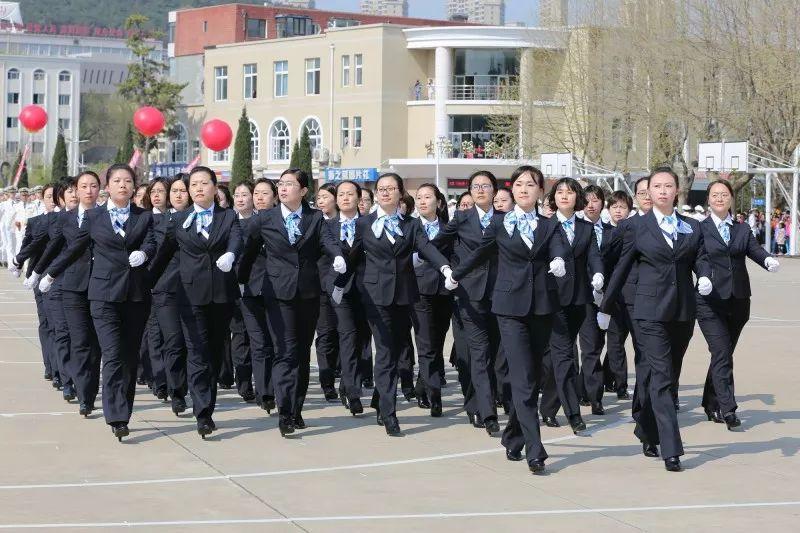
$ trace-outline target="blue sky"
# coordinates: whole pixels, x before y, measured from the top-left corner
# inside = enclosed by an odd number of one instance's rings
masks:
[[[523,21],[533,25],[537,21],[538,0],[506,0],[506,20],[510,22]],[[445,18],[445,0],[409,0],[409,16],[441,19]],[[316,8],[325,9],[358,12],[360,0],[316,0]]]

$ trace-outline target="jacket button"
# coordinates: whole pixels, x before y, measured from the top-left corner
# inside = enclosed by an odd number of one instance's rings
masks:
[[[671,284],[672,285],[674,286],[676,283],[675,281],[672,281]]]
[[[296,265],[295,264],[294,268],[297,269],[300,267]]]

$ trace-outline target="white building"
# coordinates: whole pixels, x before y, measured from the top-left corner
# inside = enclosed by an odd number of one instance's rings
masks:
[[[361,0],[360,5],[360,11],[365,14],[381,15],[388,16],[408,16],[409,6],[407,0]]]
[[[447,0],[447,16],[451,19],[454,17],[466,17],[467,21],[471,23],[487,25],[500,26],[505,25],[505,0]]]

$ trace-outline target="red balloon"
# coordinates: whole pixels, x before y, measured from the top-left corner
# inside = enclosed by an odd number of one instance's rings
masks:
[[[21,111],[18,117],[19,121],[27,131],[34,133],[39,131],[44,128],[47,123],[48,117],[46,111],[41,107],[37,105],[26,105]]]
[[[134,125],[139,133],[146,137],[152,137],[157,135],[163,130],[165,123],[164,115],[157,109],[153,107],[146,106],[140,108],[134,113],[133,120]]]
[[[229,147],[233,138],[233,132],[229,125],[224,121],[217,119],[213,119],[206,122],[203,126],[200,133],[201,138],[205,146],[214,151],[223,151]]]

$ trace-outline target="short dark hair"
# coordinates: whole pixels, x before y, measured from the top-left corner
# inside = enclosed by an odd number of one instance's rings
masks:
[[[250,192],[252,196],[252,194],[254,190],[254,184],[251,179],[250,181],[249,179],[238,183],[234,189],[234,193],[240,186],[245,186]]]
[[[462,193],[457,197],[457,206],[459,206],[460,205],[463,198],[467,196],[470,196],[471,198],[471,193],[468,191],[466,191]]]
[[[217,182],[217,176],[215,172],[211,168],[204,166],[195,166],[189,173],[189,181],[192,176],[198,173],[203,172],[207,173],[210,177],[212,181],[216,186]]]
[[[735,194],[732,186],[727,180],[719,179],[709,183],[706,190],[707,200],[710,195],[710,192],[713,186],[718,185],[723,185],[728,191],[731,196],[731,207],[728,212],[731,212],[733,207],[735,204]],[[742,213],[743,217],[745,215]]]
[[[404,204],[406,208],[406,215],[410,216],[414,212],[415,208],[415,200],[410,194],[406,193],[400,198],[400,202]]]
[[[487,170],[479,170],[470,175],[468,182],[468,190],[472,190],[472,185],[474,180],[478,177],[483,176],[489,179],[491,183],[493,188],[493,192],[496,193],[498,189],[498,184],[497,179],[493,173]]]
[[[536,167],[528,165],[522,165],[513,171],[511,175],[510,180],[512,186],[518,178],[522,175],[529,172],[540,189],[544,190],[545,186],[545,180],[541,170]]]
[[[644,181],[649,187],[649,180],[650,176],[648,175],[649,176],[644,176],[637,179],[634,183],[633,191],[635,193],[637,189],[639,184]]]
[[[384,173],[379,176],[378,182],[384,178],[391,178],[395,180],[402,199],[406,192],[404,187],[403,180],[397,173],[391,172],[387,172],[389,173]]]
[[[310,181],[309,175],[303,170],[299,168],[290,168],[285,170],[281,173],[280,178],[282,178],[286,175],[293,175],[298,182],[301,188],[308,188]]]
[[[185,188],[187,192],[188,202],[187,207],[193,205],[193,201],[190,194],[188,194],[189,188],[189,173],[178,173],[168,181],[168,188],[167,190],[169,199],[171,191],[172,186],[174,183],[179,181],[183,183]],[[172,206],[168,199],[168,205]]]
[[[330,183],[325,183],[319,187],[320,192],[321,191],[325,191],[336,197],[336,187],[334,184]]]
[[[625,191],[621,190],[613,191],[608,201],[608,207],[610,207],[616,203],[625,203],[630,211],[633,207],[633,201],[631,196]]]
[[[339,181],[336,185],[336,195],[338,195],[338,192],[342,185],[347,184],[354,186],[357,195],[360,201],[361,196],[361,192],[365,190],[371,194],[373,194],[368,189],[364,189],[356,182],[352,180],[345,180]]]
[[[118,170],[124,170],[128,172],[132,179],[135,186],[137,185],[137,176],[133,168],[127,164],[123,163],[115,163],[108,168],[106,172],[106,186],[108,183],[108,179],[112,173]]]
[[[584,209],[586,203],[583,189],[578,181],[570,177],[562,177],[554,184],[546,198],[550,208],[554,211],[556,211],[557,207],[555,199],[555,195],[559,187],[563,185],[576,194],[574,210],[576,211],[580,211]]]
[[[161,184],[164,186],[166,194],[166,204],[168,208],[170,206],[169,199],[169,184],[166,178],[162,177],[157,177],[152,180],[149,183],[146,187],[146,191],[143,200],[143,204],[144,208],[148,210],[153,209],[153,206],[150,197],[152,190],[156,184]]]
[[[605,194],[602,188],[594,184],[590,184],[583,189],[585,199],[588,199],[588,195],[592,194],[596,196],[600,200],[601,204],[605,205]]]
[[[370,197],[370,201],[374,204],[374,193],[371,189],[364,187],[360,187],[360,191],[363,192],[368,193],[366,194]]]
[[[100,178],[99,178],[98,174],[90,170],[84,170],[77,175],[76,179],[76,183],[82,177],[86,175],[93,177],[96,181],[98,185],[98,187],[102,188],[102,186]]]
[[[437,199],[436,214],[438,219],[443,222],[449,222],[449,213],[447,203],[447,199],[435,184],[431,183],[424,183],[417,188],[417,192],[423,188],[430,188],[434,193]]]
[[[54,196],[57,200],[56,199],[56,204],[58,204],[58,198],[63,202],[65,199],[65,194],[66,190],[76,185],[76,181],[75,178],[68,176],[64,176],[57,181],[54,187]]]
[[[273,195],[276,199],[278,194],[277,187],[274,181],[264,177],[263,177],[256,180],[255,179],[254,187],[262,183],[267,183],[270,187],[272,191]]]
[[[229,208],[233,208],[233,197],[227,184],[218,183],[216,186],[218,192],[220,192],[224,195]],[[215,193],[214,199],[214,203],[217,205],[218,201]]]
[[[54,189],[56,185],[56,183],[51,182],[44,185],[41,192],[42,192],[42,197],[44,197],[45,192],[49,189]]]
[[[657,174],[666,174],[670,175],[673,179],[675,183],[676,188],[680,188],[679,178],[677,174],[669,167],[665,166],[661,166],[654,169],[648,177],[648,188],[649,186],[649,182],[651,178]]]

